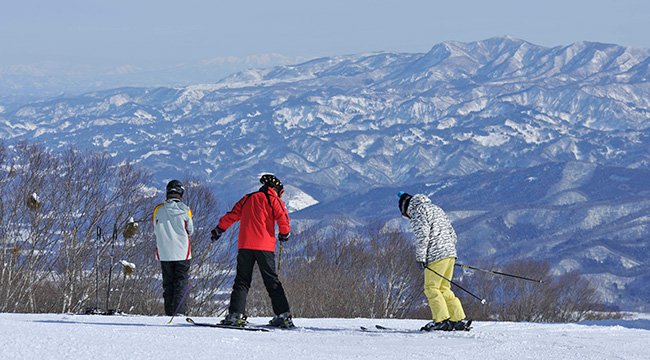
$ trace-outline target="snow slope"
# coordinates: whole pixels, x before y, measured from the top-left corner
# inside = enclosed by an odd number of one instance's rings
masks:
[[[495,322],[476,322],[471,332],[445,332],[423,333],[417,331],[400,333],[367,333],[359,330],[360,326],[371,327],[376,324],[402,328],[417,329],[425,323],[421,320],[351,319],[295,319],[295,323],[302,328],[288,331],[278,330],[268,333],[194,327],[178,317],[170,326],[168,317],[134,316],[97,316],[54,314],[0,314],[0,359],[283,359],[400,359],[433,358],[443,354],[445,359],[564,359],[650,359],[650,316],[644,315],[632,319],[589,322],[578,324],[551,324]],[[265,323],[268,318],[256,318],[252,323]],[[204,321],[217,321],[213,318],[195,318]]]

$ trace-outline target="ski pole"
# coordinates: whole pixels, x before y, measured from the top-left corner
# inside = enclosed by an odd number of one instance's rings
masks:
[[[277,273],[279,279],[280,274],[280,270],[282,254],[282,243],[281,241],[279,247],[278,262],[278,266]]]
[[[466,268],[483,272],[488,273],[516,278],[524,280],[542,283],[545,281],[541,280],[533,279],[521,276],[509,274],[491,270],[486,270],[470,266],[458,264],[455,264],[455,266]]]
[[[486,299],[483,299],[475,295],[461,286],[449,279],[448,279],[434,270],[427,266],[425,268],[433,272],[440,277],[464,291],[473,297],[479,300],[482,305],[486,304]]]
[[[112,269],[114,265],[114,247],[117,237],[117,225],[114,225],[114,228],[112,237],[111,242],[111,246],[110,265],[109,270],[108,285],[106,299],[106,306],[105,311],[109,311],[110,296],[111,290]]]
[[[181,306],[189,290],[192,285],[194,280],[198,274],[200,269],[210,250],[214,242],[211,242],[202,259],[194,275],[190,281],[186,290],[177,307],[168,323],[169,324],[171,324],[174,318]]]
[[[95,273],[96,277],[96,309],[99,309],[99,255],[99,244],[102,238],[100,237],[102,236],[101,231],[102,233],[101,227],[97,226],[97,231],[96,252],[95,265],[96,269]]]

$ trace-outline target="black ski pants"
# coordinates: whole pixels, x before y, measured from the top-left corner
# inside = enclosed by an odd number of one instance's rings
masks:
[[[173,316],[177,308],[178,308],[177,314],[186,314],[187,310],[187,301],[183,301],[180,307],[179,306],[187,288],[189,283],[189,278],[190,260],[183,260],[179,261],[161,261],[163,284],[162,282],[165,313],[168,316]]]
[[[266,289],[270,297],[274,314],[281,314],[289,311],[289,305],[283,288],[275,269],[275,256],[274,252],[270,251],[243,249],[239,249],[237,259],[237,270],[230,303],[229,313],[245,313],[247,296],[252,280],[254,265],[257,262]]]

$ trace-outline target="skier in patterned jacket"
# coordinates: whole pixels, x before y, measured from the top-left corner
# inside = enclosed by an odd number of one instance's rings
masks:
[[[420,329],[424,331],[441,330],[447,331],[468,329],[472,320],[465,320],[465,314],[461,303],[450,288],[450,283],[445,279],[451,279],[457,255],[456,248],[457,236],[445,212],[439,207],[433,204],[429,198],[422,194],[410,195],[401,191],[398,195],[399,199],[399,206],[402,216],[409,219],[416,239],[416,260],[425,273],[424,286],[424,292],[428,299],[433,320]]]

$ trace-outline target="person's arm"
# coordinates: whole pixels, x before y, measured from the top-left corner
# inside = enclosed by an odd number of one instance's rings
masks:
[[[275,220],[278,225],[279,233],[288,237],[290,230],[290,221],[289,217],[288,212],[284,203],[279,197],[274,197],[272,202],[273,206],[273,212],[275,216]]]
[[[224,231],[228,229],[231,225],[241,219],[241,215],[242,207],[246,200],[250,195],[246,195],[236,203],[234,207],[222,217],[219,219],[217,227]]]
[[[411,216],[410,223],[416,239],[415,245],[416,251],[416,261],[420,263],[426,262],[428,247],[430,239],[430,227],[429,220],[426,213],[422,207],[411,206],[409,209],[409,215]]]
[[[153,212],[152,220],[152,224],[154,227],[155,230],[156,219],[157,213],[160,208],[164,205],[164,203],[156,206]]]
[[[194,228],[193,221],[192,212],[190,208],[188,208],[186,223],[185,222],[186,231],[190,237],[194,232]]]

